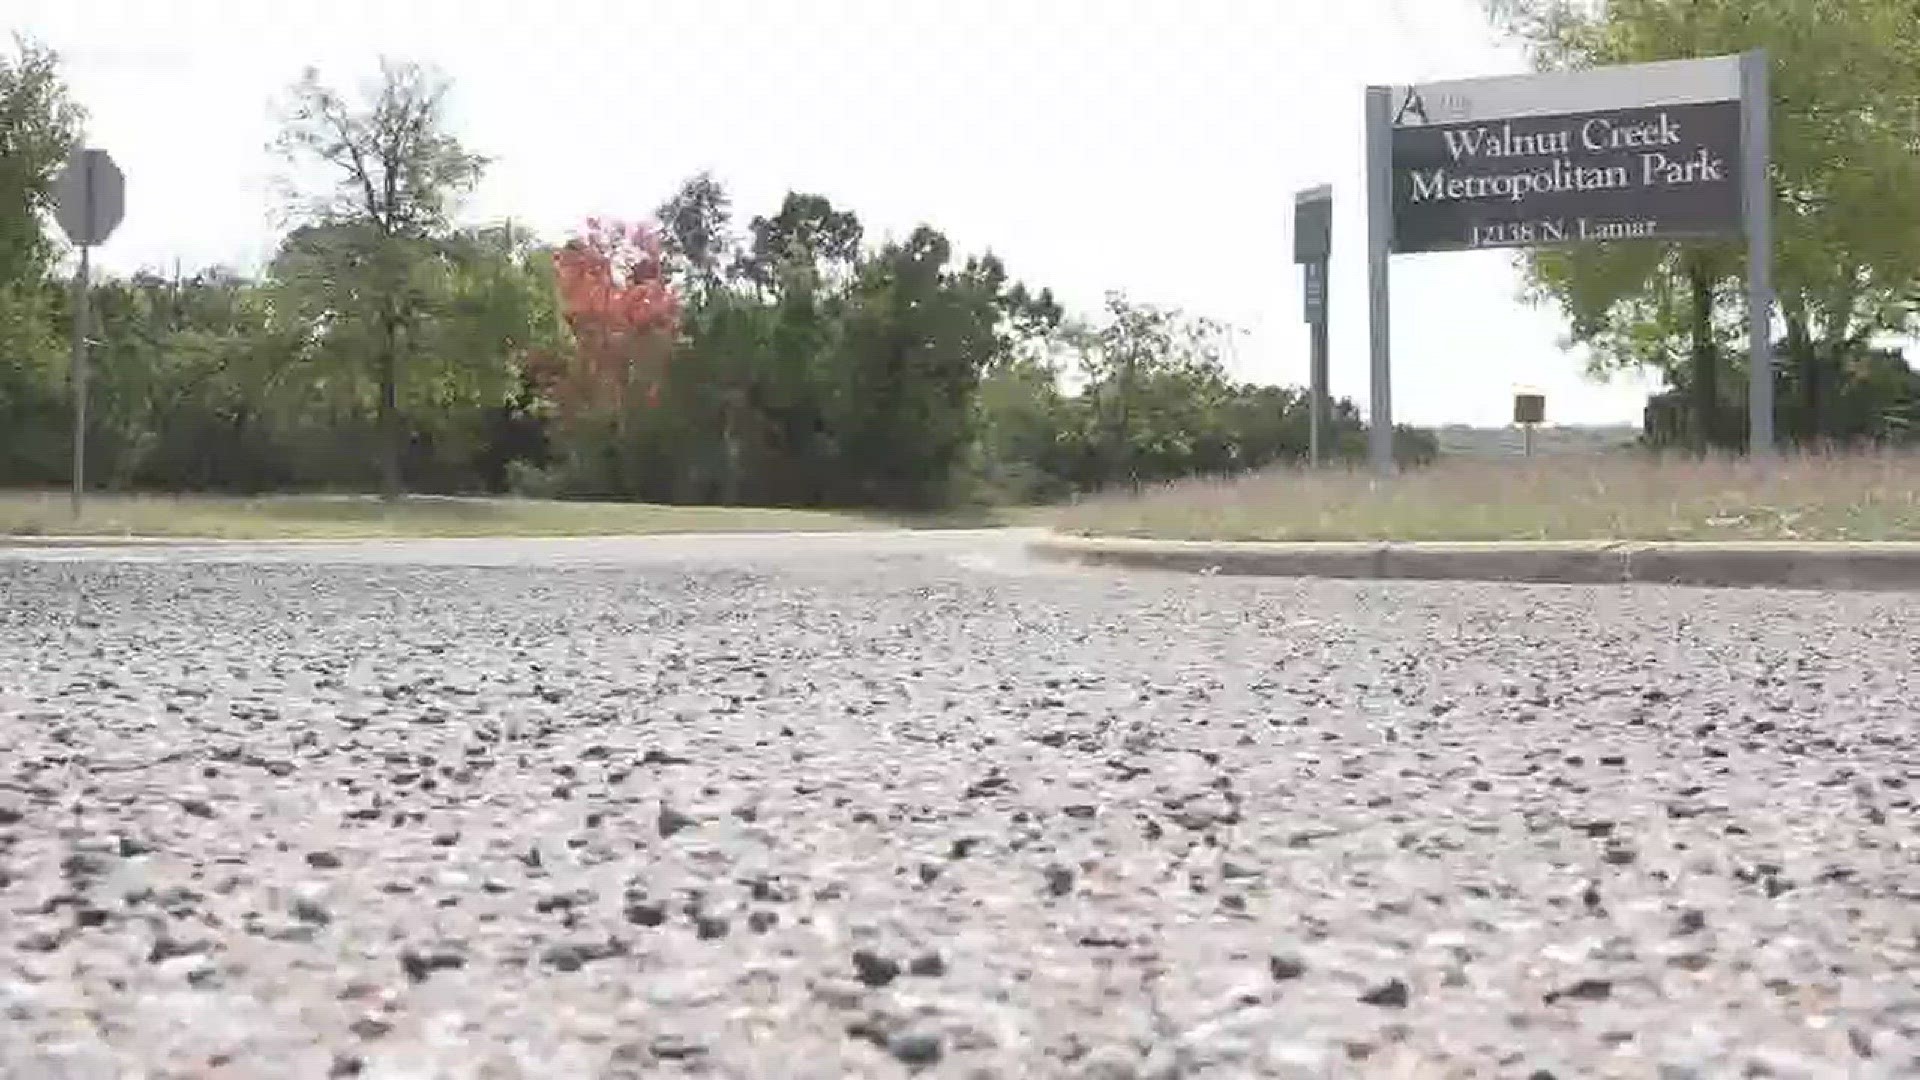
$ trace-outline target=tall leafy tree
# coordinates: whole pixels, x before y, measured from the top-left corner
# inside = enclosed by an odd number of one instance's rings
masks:
[[[1834,390],[1868,359],[1874,338],[1911,327],[1920,267],[1920,115],[1920,78],[1913,7],[1902,0],[1616,0],[1492,0],[1488,8],[1531,49],[1538,66],[1547,70],[1723,54],[1764,46],[1771,56],[1777,288],[1786,336],[1782,345],[1793,431],[1810,440],[1834,432]],[[1734,439],[1738,428],[1726,419],[1744,345],[1740,251],[1730,245],[1637,243],[1530,252],[1524,259],[1533,294],[1568,314],[1574,341],[1590,346],[1598,369],[1653,365],[1689,394],[1695,440]]]
[[[720,285],[735,244],[731,231],[731,200],[721,183],[706,171],[687,179],[656,211],[669,276],[674,280],[683,294],[701,294]]]
[[[44,226],[45,215],[51,211],[51,189],[67,157],[78,143],[85,114],[71,98],[60,74],[57,54],[22,37],[16,37],[12,54],[0,53],[0,285],[37,284],[57,251]]]
[[[448,81],[415,65],[382,61],[379,77],[355,100],[327,86],[312,69],[294,87],[282,124],[279,148],[295,165],[318,167],[327,179],[297,204],[311,226],[288,244],[297,278],[318,303],[316,326],[324,333],[354,338],[370,358],[378,394],[383,489],[390,499],[400,495],[406,437],[400,392],[403,367],[418,350],[418,331],[426,312],[428,265],[442,257],[457,201],[477,183],[486,165],[450,132],[447,114]]]
[[[14,38],[12,52],[0,52],[0,421],[13,436],[0,451],[0,466],[32,480],[54,480],[64,467],[64,457],[48,449],[64,439],[64,415],[59,406],[63,354],[57,322],[65,310],[65,299],[47,280],[58,249],[46,226],[52,186],[65,159],[78,141],[84,115],[62,81],[57,54],[22,37]]]

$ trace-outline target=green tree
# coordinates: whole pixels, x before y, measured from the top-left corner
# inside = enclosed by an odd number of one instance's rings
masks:
[[[773,218],[757,217],[750,223],[751,238],[748,249],[740,258],[737,270],[742,278],[770,291],[779,289],[781,275],[802,272],[817,279],[838,272],[850,272],[860,257],[864,230],[855,213],[837,210],[825,196],[794,192],[787,195],[779,212]]]
[[[85,113],[71,100],[59,71],[58,55],[22,37],[15,37],[13,54],[0,54],[0,285],[34,285],[44,276],[57,251],[43,226],[44,215],[52,211],[51,190],[64,163],[78,143]]]
[[[837,443],[843,497],[852,501],[902,505],[933,505],[951,500],[976,436],[975,398],[981,379],[1009,348],[1005,325],[1008,279],[1003,263],[991,255],[968,259],[955,268],[950,241],[936,230],[921,225],[904,241],[888,243],[861,264],[848,299],[829,420]]]
[[[1084,336],[1080,366],[1087,381],[1081,395],[1087,406],[1083,477],[1111,484],[1169,479],[1195,471],[1200,444],[1208,435],[1211,411],[1226,403],[1232,392],[1221,359],[1228,328],[1211,320],[1190,317],[1175,310],[1136,303],[1117,293],[1107,296],[1105,322]]]
[[[66,365],[59,322],[66,317],[67,299],[47,279],[59,249],[43,224],[51,207],[50,193],[61,166],[78,142],[84,113],[71,99],[60,74],[57,54],[17,36],[11,53],[0,53],[0,429],[0,478],[47,483],[65,475],[65,457],[51,449],[65,441],[70,425],[61,406]]]
[[[407,440],[401,389],[406,366],[422,354],[420,331],[446,251],[451,216],[458,199],[476,184],[486,164],[449,132],[445,106],[450,83],[414,65],[382,62],[380,76],[357,103],[324,85],[312,69],[295,85],[283,121],[279,149],[297,166],[320,166],[331,182],[300,205],[311,225],[289,239],[280,266],[294,285],[317,334],[340,360],[369,359],[378,396],[383,491],[389,499],[398,497],[403,487],[402,462]]]
[[[1777,292],[1786,333],[1780,352],[1791,368],[1788,428],[1805,441],[1823,438],[1836,430],[1829,402],[1874,338],[1912,326],[1920,264],[1920,146],[1920,58],[1912,5],[1901,0],[1615,0],[1604,5],[1575,0],[1492,0],[1488,8],[1529,47],[1543,71],[1768,49],[1771,59]],[[1631,243],[1533,252],[1524,257],[1532,294],[1568,315],[1573,341],[1590,347],[1596,369],[1655,366],[1692,397],[1689,428],[1697,444],[1738,439],[1737,356],[1745,354],[1741,251],[1732,245]]]
[[[656,212],[667,257],[669,276],[683,297],[693,297],[696,303],[700,294],[720,286],[730,257],[734,255],[735,240],[731,233],[731,201],[722,184],[706,171],[689,178]]]

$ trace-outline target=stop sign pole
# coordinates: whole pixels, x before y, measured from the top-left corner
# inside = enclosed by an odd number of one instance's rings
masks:
[[[74,333],[72,371],[74,410],[72,485],[72,512],[76,520],[81,513],[85,482],[85,450],[89,366],[90,292],[91,248],[105,241],[124,218],[124,176],[105,150],[80,149],[71,157],[55,189],[55,217],[81,254],[74,290]]]

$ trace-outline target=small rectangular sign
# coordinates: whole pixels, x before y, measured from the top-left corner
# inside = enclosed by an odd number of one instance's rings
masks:
[[[1294,225],[1295,262],[1303,264],[1328,260],[1331,250],[1332,190],[1324,186],[1299,193],[1296,198]]]
[[[1327,263],[1323,261],[1303,263],[1304,279],[1304,320],[1309,323],[1315,323],[1324,319],[1326,314],[1326,283]]]
[[[1742,230],[1741,175],[1742,114],[1738,57],[1396,88],[1392,136],[1393,250],[1407,252],[1737,235]]]
[[[1522,393],[1514,395],[1514,423],[1518,425],[1539,424],[1544,421],[1544,396],[1540,394]]]

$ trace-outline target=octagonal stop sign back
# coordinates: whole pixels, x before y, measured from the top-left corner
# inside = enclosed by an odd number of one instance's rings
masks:
[[[86,149],[78,152],[72,157],[58,180],[55,191],[55,217],[75,245],[89,247],[104,243],[124,218],[125,183],[123,175],[106,150]]]

